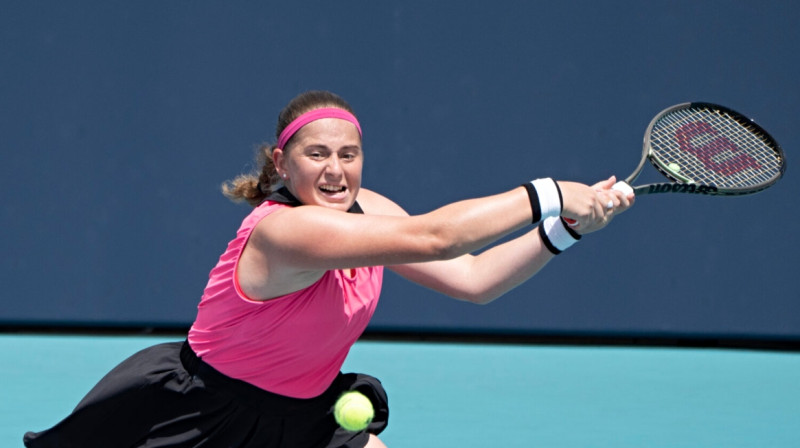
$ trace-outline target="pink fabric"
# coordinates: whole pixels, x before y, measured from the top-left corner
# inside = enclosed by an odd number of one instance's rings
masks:
[[[339,108],[321,108],[314,109],[301,115],[289,124],[281,133],[277,143],[277,147],[283,149],[292,136],[301,128],[310,122],[326,118],[336,118],[348,121],[355,125],[360,135],[363,135],[359,122],[354,115],[347,111]]]
[[[274,393],[297,398],[312,398],[325,391],[337,375],[351,347],[366,328],[378,303],[383,274],[383,267],[356,268],[354,278],[347,277],[341,270],[328,271],[314,284],[302,290],[264,302],[249,300],[240,290],[234,275],[242,251],[255,225],[264,217],[285,205],[267,201],[248,216],[210,274],[208,283],[198,307],[197,316],[187,339],[197,355],[220,372]]]

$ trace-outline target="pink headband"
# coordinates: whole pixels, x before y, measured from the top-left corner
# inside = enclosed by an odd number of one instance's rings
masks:
[[[301,128],[310,122],[325,118],[335,118],[345,120],[354,124],[358,130],[359,135],[363,135],[358,121],[354,115],[347,111],[339,108],[320,108],[314,109],[301,115],[293,121],[281,132],[278,140],[277,147],[283,149],[292,136]]]

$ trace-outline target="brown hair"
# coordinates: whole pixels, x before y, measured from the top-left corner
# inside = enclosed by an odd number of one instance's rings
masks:
[[[275,144],[262,144],[257,148],[256,166],[261,167],[259,171],[240,175],[222,184],[222,193],[234,202],[248,202],[251,206],[256,207],[267,197],[271,194],[273,187],[280,181],[272,157],[272,152],[275,148]],[[279,115],[275,133],[275,142],[283,130],[293,121],[308,111],[325,107],[336,107],[347,111],[355,115],[349,104],[343,99],[337,95],[326,91],[308,91],[297,96],[289,102]]]

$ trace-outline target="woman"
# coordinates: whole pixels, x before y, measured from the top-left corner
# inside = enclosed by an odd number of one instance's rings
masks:
[[[497,195],[457,202],[419,216],[411,216],[388,198],[361,187],[363,152],[360,126],[348,103],[332,93],[315,91],[298,95],[279,115],[276,145],[262,148],[263,167],[259,175],[243,175],[223,186],[224,194],[236,201],[247,200],[254,208],[211,273],[187,342],[156,345],[130,357],[102,379],[67,418],[49,430],[24,436],[28,447],[385,447],[376,435],[387,425],[388,409],[385,392],[377,379],[365,375],[339,373],[348,351],[366,327],[378,302],[384,265],[409,280],[455,298],[481,304],[490,302],[529,278],[556,255],[576,242],[581,236],[606,226],[613,216],[629,208],[634,197],[612,190],[613,177],[590,187],[577,183],[538,179]],[[336,399],[345,389],[363,391],[374,403],[377,415],[366,431],[353,433],[337,427],[330,411]],[[540,225],[514,239],[495,246],[477,255],[469,254],[533,223]],[[569,226],[562,217],[576,221]]]

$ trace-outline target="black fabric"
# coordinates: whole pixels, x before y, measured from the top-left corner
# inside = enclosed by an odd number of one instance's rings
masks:
[[[37,433],[28,432],[24,437],[25,446],[31,448],[164,448],[202,447],[207,448],[257,447],[262,448],[360,448],[366,445],[369,432],[378,434],[388,425],[388,403],[385,391],[378,379],[362,374],[340,374],[330,388],[320,396],[310,399],[297,399],[271,393],[244,382],[227,377],[199,359],[185,341],[156,345],[138,352],[113,369],[91,390],[70,415],[51,429]],[[346,390],[359,390],[372,400],[377,416],[365,432],[349,432],[339,428],[334,419],[332,409],[337,398]]]
[[[282,187],[272,193],[263,200],[266,200],[294,206],[298,206],[303,204],[285,187]],[[358,203],[354,202],[353,206],[347,211],[350,213],[363,214],[363,211]]]
[[[274,191],[263,200],[277,202],[293,206],[297,206],[302,205],[300,201],[285,187],[282,187],[275,191]]]
[[[541,213],[541,207],[538,195],[538,193],[531,182],[521,185],[525,188],[528,195],[531,208],[532,212],[532,223],[535,224],[539,222],[542,218]]]

